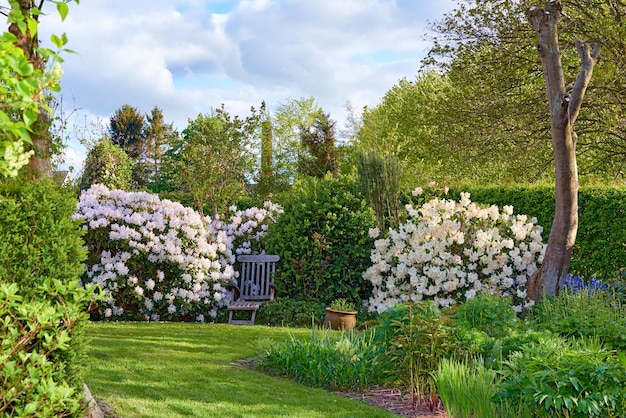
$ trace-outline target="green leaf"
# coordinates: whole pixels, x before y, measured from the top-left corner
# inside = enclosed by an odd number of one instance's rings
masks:
[[[24,121],[27,126],[31,126],[37,119],[37,113],[33,111],[29,110],[25,110],[23,113]]]
[[[66,3],[62,1],[58,1],[56,4],[59,15],[60,15],[62,20],[64,21],[69,11],[69,7],[68,7],[67,3]]]

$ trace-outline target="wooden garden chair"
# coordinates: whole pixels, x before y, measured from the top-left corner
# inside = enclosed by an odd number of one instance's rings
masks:
[[[229,317],[228,324],[254,325],[256,313],[263,302],[273,300],[275,295],[275,289],[273,277],[276,264],[279,260],[279,256],[262,254],[263,255],[240,255],[236,258],[240,266],[239,279],[233,285],[234,294],[233,301],[228,305]],[[232,318],[235,311],[251,311],[251,318],[248,320],[237,320]]]

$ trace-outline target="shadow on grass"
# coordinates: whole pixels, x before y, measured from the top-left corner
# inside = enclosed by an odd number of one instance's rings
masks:
[[[255,342],[259,339],[285,340],[292,334],[306,339],[311,331],[278,328],[230,326],[225,324],[207,325],[202,324],[136,323],[93,323],[88,326],[87,333],[91,340],[88,353],[89,359],[86,381],[94,395],[112,405],[122,417],[306,417],[393,417],[391,413],[358,402],[335,396],[323,390],[309,388],[284,379],[272,377],[232,364],[236,360],[255,357]]]

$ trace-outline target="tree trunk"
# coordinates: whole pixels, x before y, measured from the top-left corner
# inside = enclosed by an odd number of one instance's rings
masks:
[[[595,44],[592,53],[588,44],[577,40],[576,45],[581,61],[580,70],[570,96],[566,90],[558,42],[558,23],[562,6],[560,1],[550,1],[543,9],[535,7],[528,9],[527,17],[538,33],[537,49],[542,62],[550,113],[551,131],[555,168],[555,216],[550,233],[544,259],[540,268],[529,280],[527,284],[528,298],[537,301],[543,294],[556,295],[568,271],[578,226],[578,179],[576,159],[576,143],[577,137],[573,127],[579,112],[586,89],[591,79],[593,69],[599,58],[600,46]]]
[[[52,178],[51,159],[51,151],[50,116],[44,108],[40,106],[40,109],[30,135],[34,152],[29,161],[29,171],[31,177],[42,178]],[[17,37],[17,44],[24,52],[25,56],[35,69],[45,71],[45,62],[41,56],[37,53],[38,43],[38,34],[32,35],[29,30],[22,34],[16,22],[9,25],[9,32]],[[37,6],[33,0],[18,0],[22,14],[25,16],[30,16],[38,22],[39,14],[31,14],[32,8],[37,8],[40,10],[44,0]]]

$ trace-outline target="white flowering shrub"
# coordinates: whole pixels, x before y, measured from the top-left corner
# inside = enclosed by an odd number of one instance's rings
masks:
[[[261,254],[265,252],[264,238],[270,226],[276,223],[279,216],[284,212],[282,207],[269,201],[265,201],[262,208],[253,207],[243,210],[238,210],[236,206],[231,206],[227,215],[228,223],[223,222],[218,219],[213,222],[211,226],[212,230],[218,231],[223,230],[227,235],[232,248],[232,252],[236,255],[243,254]]]
[[[542,227],[536,224],[536,219],[530,219],[525,215],[513,215],[513,206],[504,206],[501,213],[497,206],[483,208],[470,201],[470,193],[462,193],[460,201],[437,198],[430,200],[417,209],[407,204],[408,218],[397,230],[390,229],[388,237],[376,240],[371,255],[372,264],[364,274],[364,278],[372,282],[373,292],[369,305],[372,311],[383,312],[397,303],[407,301],[410,293],[413,300],[432,299],[439,306],[449,306],[472,298],[479,293],[489,293],[512,298],[515,311],[519,312],[530,303],[526,301],[525,283],[542,262],[545,249],[541,235]],[[379,231],[372,228],[370,235],[378,238]],[[419,194],[421,190],[417,189],[414,194]]]
[[[82,193],[74,217],[84,221],[85,239],[88,249],[88,258],[82,280],[84,284],[91,283],[100,286],[105,295],[105,300],[99,309],[100,316],[105,318],[139,320],[167,320],[202,321],[215,317],[218,307],[222,306],[228,296],[227,286],[234,273],[233,260],[227,235],[224,231],[212,231],[206,227],[207,220],[192,209],[148,193],[130,193],[119,190],[110,190],[102,185],[95,185]]]

